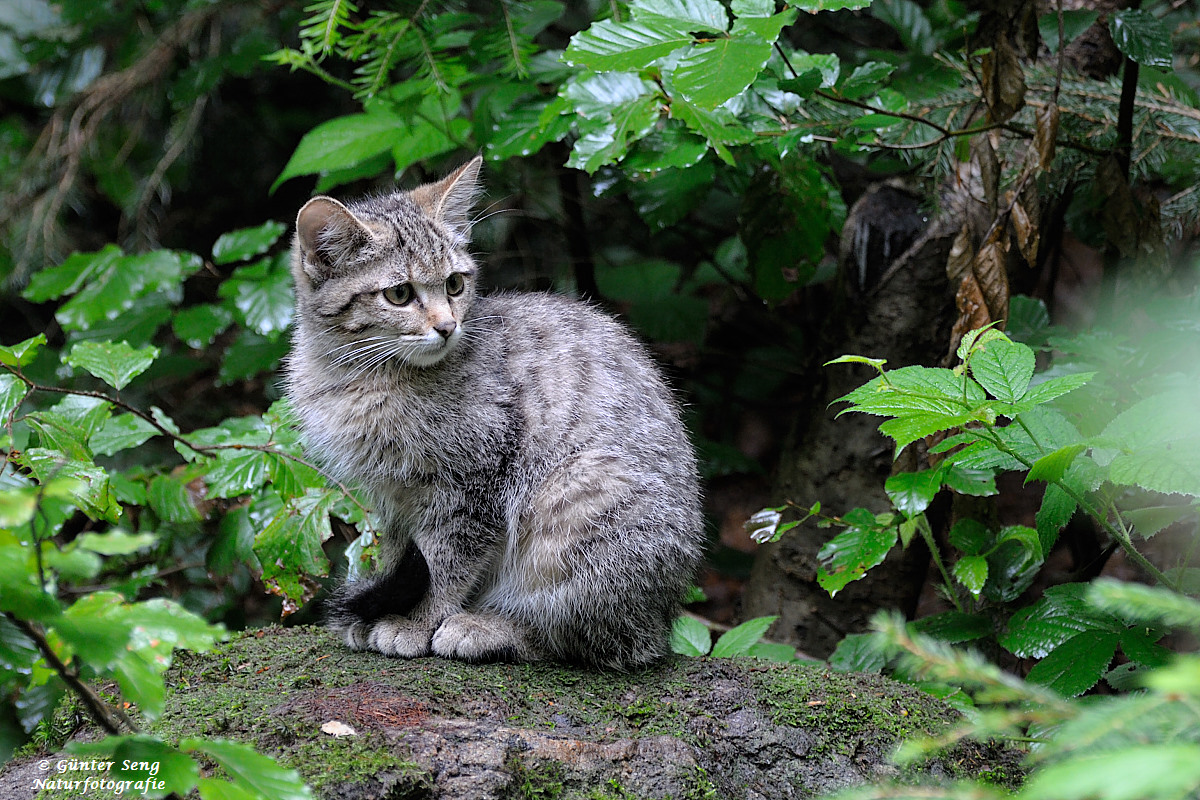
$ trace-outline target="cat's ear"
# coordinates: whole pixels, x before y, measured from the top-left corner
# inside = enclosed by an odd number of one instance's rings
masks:
[[[422,186],[413,191],[413,199],[432,216],[440,221],[464,239],[468,237],[473,217],[473,208],[483,189],[478,180],[483,157],[477,156],[440,181]]]
[[[301,209],[297,217],[297,240],[305,272],[315,287],[337,274],[348,258],[371,241],[371,233],[343,204],[329,197],[319,196],[308,201]]]

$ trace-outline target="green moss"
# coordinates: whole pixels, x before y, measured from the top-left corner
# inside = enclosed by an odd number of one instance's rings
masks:
[[[512,788],[508,796],[512,800],[556,800],[562,796],[564,791],[564,769],[561,764],[554,762],[546,762],[535,765],[526,764],[520,757],[513,755],[506,760],[505,768],[513,778]]]

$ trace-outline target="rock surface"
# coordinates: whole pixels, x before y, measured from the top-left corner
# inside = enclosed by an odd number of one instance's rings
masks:
[[[245,635],[209,654],[181,654],[168,676],[167,710],[154,729],[166,737],[201,736],[241,740],[300,772],[321,797],[366,800],[532,798],[676,798],[802,798],[883,777],[904,777],[886,758],[899,739],[917,732],[942,732],[955,722],[956,714],[921,692],[876,676],[832,673],[816,667],[741,659],[677,659],[636,674],[600,673],[547,665],[502,664],[475,666],[438,659],[399,660],[348,651],[326,631],[312,628],[276,628]],[[941,776],[991,770],[1012,776],[1012,753],[978,747],[960,750],[923,768]],[[17,799],[36,776],[36,760],[10,765],[0,782],[0,796]]]

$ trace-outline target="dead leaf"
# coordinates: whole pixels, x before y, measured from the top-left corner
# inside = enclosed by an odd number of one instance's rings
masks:
[[[989,109],[990,121],[996,123],[1008,121],[1023,105],[1026,88],[1024,77],[1024,72],[1014,49],[1006,36],[1000,34],[988,53],[983,56],[982,67],[982,87],[984,99]]]
[[[1015,202],[1012,206],[1011,220],[1018,248],[1027,265],[1036,267],[1040,232],[1021,202]]]
[[[354,728],[339,720],[330,720],[320,726],[320,731],[338,738],[349,736],[357,736],[358,732]]]
[[[1035,133],[1033,143],[1033,151],[1036,155],[1038,168],[1042,170],[1048,170],[1055,156],[1056,143],[1059,127],[1059,110],[1057,104],[1049,103],[1037,112]]]

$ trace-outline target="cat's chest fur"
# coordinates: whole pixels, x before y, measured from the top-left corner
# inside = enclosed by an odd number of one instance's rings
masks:
[[[502,366],[501,353],[477,354],[467,348],[436,370],[417,370],[390,363],[360,376],[337,372],[320,354],[298,347],[291,361],[293,400],[308,442],[325,466],[340,479],[358,482],[376,496],[392,495],[406,489],[417,489],[441,481],[461,482],[501,471],[515,444],[514,389]]]

